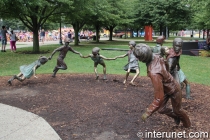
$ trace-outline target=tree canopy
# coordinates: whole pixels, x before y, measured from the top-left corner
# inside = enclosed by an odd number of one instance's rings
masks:
[[[21,25],[18,21],[21,21],[23,25],[31,31],[32,31],[34,36],[33,41],[33,52],[39,52],[39,47],[38,32],[41,27],[46,26],[46,24],[63,22],[72,25],[75,31],[75,45],[78,45],[77,38],[78,40],[78,32],[86,25],[95,28],[97,39],[96,41],[99,41],[99,32],[102,27],[110,31],[109,40],[112,40],[112,33],[116,27],[125,30],[138,30],[142,29],[146,25],[151,25],[154,29],[160,31],[160,35],[163,31],[166,35],[166,27],[170,30],[179,30],[187,28],[190,29],[208,29],[210,26],[210,22],[208,19],[210,12],[209,5],[210,7],[210,1],[202,0],[199,1],[195,0],[156,0],[158,1],[150,0],[103,0],[42,0],[38,0],[34,1],[30,0],[0,0],[0,17],[3,19],[8,19]]]

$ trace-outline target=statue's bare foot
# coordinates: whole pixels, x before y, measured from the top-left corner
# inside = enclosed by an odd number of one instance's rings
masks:
[[[130,82],[129,85],[136,86],[136,84],[132,82]]]
[[[98,80],[99,76],[96,76],[96,80]]]
[[[9,79],[8,81],[8,84],[11,85],[12,85],[12,83]]]
[[[126,84],[126,80],[125,81],[124,79],[123,84]]]

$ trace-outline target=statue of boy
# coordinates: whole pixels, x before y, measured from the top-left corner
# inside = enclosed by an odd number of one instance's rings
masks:
[[[185,83],[186,93],[186,99],[190,99],[191,98],[190,95],[190,85],[185,75],[181,69],[180,67],[179,71],[177,71],[179,81],[178,81],[181,85],[181,89],[183,89]],[[167,58],[165,58],[167,62],[168,65],[168,59],[172,57],[169,56],[173,56],[174,52],[173,50],[172,50],[167,47],[162,47],[161,50],[161,56],[164,57],[164,56]],[[177,61],[173,61],[176,63],[177,63]],[[170,67],[172,65],[171,63]],[[170,62],[172,62],[171,60]]]
[[[147,69],[147,74],[150,78],[152,82],[154,89],[154,99],[153,101],[146,110],[146,111],[142,116],[142,120],[145,120],[144,121],[156,111],[157,111],[161,114],[164,114],[174,119],[176,124],[179,125],[181,120],[183,124],[183,126],[187,128],[191,126],[191,123],[189,118],[187,114],[183,111],[181,107],[182,97],[182,93],[179,84],[168,71],[166,68],[165,63],[163,58],[158,55],[153,55],[153,54],[150,47],[145,44],[137,44],[134,50],[134,54],[138,59],[144,63],[146,63]],[[172,109],[166,107],[167,103],[169,99],[171,99]]]
[[[40,56],[39,59],[32,63],[28,65],[26,65],[20,66],[20,73],[18,75],[14,75],[13,77],[8,80],[8,82],[11,86],[12,85],[12,81],[15,79],[16,79],[22,82],[23,81],[27,78],[28,80],[33,74],[35,78],[37,78],[35,74],[36,69],[40,67],[40,66],[45,64],[48,60],[48,58],[44,56]]]
[[[106,66],[104,60],[114,60],[118,58],[114,57],[116,58],[107,58],[102,55],[99,54],[100,48],[96,47],[95,46],[92,50],[92,54],[90,54],[86,56],[81,56],[82,58],[86,58],[90,57],[94,62],[94,71],[96,76],[96,80],[98,80],[99,76],[98,77],[97,66],[99,64],[103,66],[103,73],[104,75],[103,80],[104,80],[108,79],[106,77]]]
[[[65,58],[68,51],[70,51],[76,54],[80,54],[78,55],[82,56],[82,54],[72,49],[69,45],[70,41],[71,42],[70,38],[66,38],[65,41],[64,39],[65,45],[58,48],[53,51],[51,55],[48,59],[51,60],[53,55],[58,51],[60,52],[58,57],[57,60],[57,67],[56,65],[53,71],[54,72],[52,76],[53,77],[55,77],[56,74],[59,69],[64,70],[68,69],[67,68],[67,66],[65,62],[64,63],[64,58]]]

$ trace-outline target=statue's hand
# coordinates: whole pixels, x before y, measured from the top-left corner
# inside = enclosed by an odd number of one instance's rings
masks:
[[[179,65],[178,67],[177,65],[177,71],[181,70],[180,69]]]
[[[143,117],[141,117],[143,121],[147,121],[145,120],[147,119],[149,115],[145,112],[142,116]]]
[[[51,60],[52,57],[51,56],[47,59],[50,60]]]

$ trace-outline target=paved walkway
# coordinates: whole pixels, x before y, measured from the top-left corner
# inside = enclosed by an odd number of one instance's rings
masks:
[[[42,118],[37,115],[34,114],[15,107],[10,106],[8,105],[0,104],[0,140],[61,140],[61,138],[59,136],[51,126]]]

